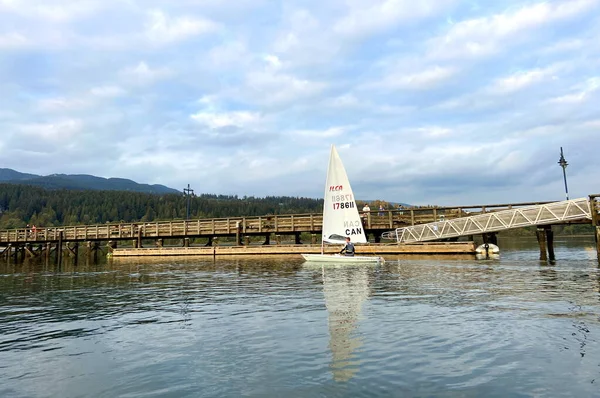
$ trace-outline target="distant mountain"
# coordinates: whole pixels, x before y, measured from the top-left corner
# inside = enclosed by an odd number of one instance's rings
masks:
[[[161,185],[140,184],[128,179],[118,178],[104,178],[90,175],[78,174],[73,175],[65,174],[54,174],[45,176],[23,173],[10,169],[4,168],[0,168],[0,182],[4,183],[32,185],[50,189],[85,190],[129,191],[161,194],[172,193],[179,193],[180,191]]]

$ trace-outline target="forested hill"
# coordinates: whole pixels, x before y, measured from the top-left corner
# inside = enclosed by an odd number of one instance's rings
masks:
[[[120,178],[106,178],[82,174],[54,174],[45,176],[23,173],[10,169],[4,168],[0,168],[0,183],[23,184],[42,187],[49,189],[86,190],[103,190],[126,191],[154,193],[160,194],[171,193],[177,193],[177,190],[158,184],[151,185],[147,184],[140,184],[132,180]]]
[[[104,223],[109,222],[125,222],[182,219],[186,217],[187,198],[182,194],[157,194],[121,191],[97,191],[49,190],[31,186],[0,183],[0,229],[22,228],[27,224],[34,224],[38,226],[49,226]],[[275,214],[321,213],[324,200],[308,198],[286,197],[271,197],[259,198],[204,194],[190,198],[190,218],[209,218],[264,215]]]

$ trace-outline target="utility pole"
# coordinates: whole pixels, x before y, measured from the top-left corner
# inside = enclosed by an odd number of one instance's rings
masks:
[[[565,186],[566,200],[569,200],[566,175],[566,168],[568,164],[564,157],[563,153],[563,149],[561,146],[561,151],[560,158],[558,162],[558,164],[562,167],[563,171],[564,184]]]
[[[186,220],[188,220],[190,215],[190,206],[191,194],[195,193],[194,192],[193,189],[190,188],[190,184],[189,184],[186,186],[188,187],[183,189],[184,195],[188,196],[187,197],[186,214]]]

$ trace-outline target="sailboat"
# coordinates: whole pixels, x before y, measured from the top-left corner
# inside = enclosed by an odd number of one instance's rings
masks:
[[[366,237],[362,223],[351,187],[345,169],[334,145],[332,144],[325,188],[323,214],[322,237],[321,254],[302,254],[305,260],[309,261],[347,263],[371,263],[384,262],[383,257],[373,256],[346,256],[338,254],[324,254],[324,247],[325,243],[345,244],[345,239],[349,236],[351,243],[367,243]]]

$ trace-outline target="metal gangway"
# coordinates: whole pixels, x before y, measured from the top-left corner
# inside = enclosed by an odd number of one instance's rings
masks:
[[[446,220],[399,228],[382,234],[383,239],[395,240],[399,243],[412,243],[437,240],[462,236],[480,234],[536,225],[546,225],[578,220],[591,219],[590,202],[587,198],[576,199],[511,209]]]

